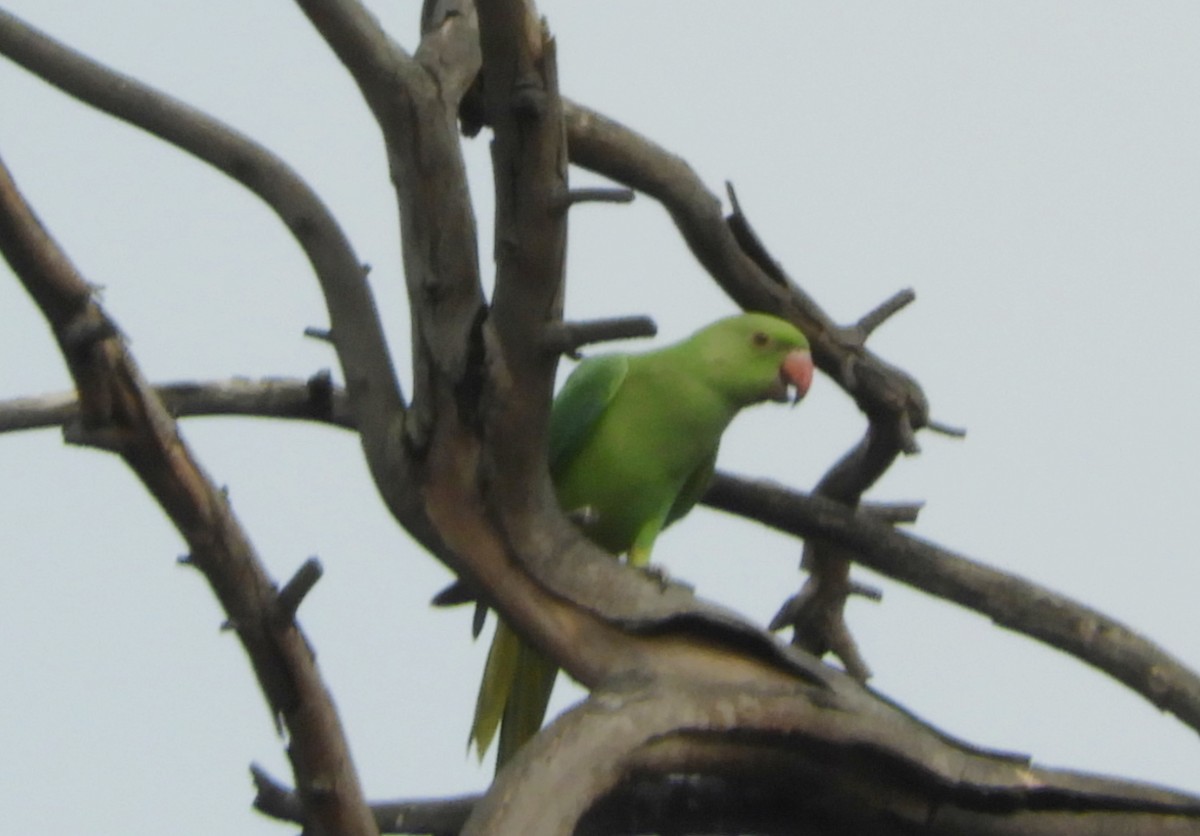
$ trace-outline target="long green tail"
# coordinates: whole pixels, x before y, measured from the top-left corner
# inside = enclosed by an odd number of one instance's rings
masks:
[[[492,642],[480,687],[470,739],[482,759],[499,729],[497,771],[541,728],[558,669],[555,664],[527,644],[500,619]]]

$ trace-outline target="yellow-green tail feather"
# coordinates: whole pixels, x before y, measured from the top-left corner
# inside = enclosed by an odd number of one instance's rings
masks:
[[[538,733],[542,725],[558,671],[557,665],[528,644],[520,641],[516,669],[501,723],[497,755],[497,770],[506,764],[528,740]]]
[[[477,699],[476,709],[467,746],[473,743],[481,760],[494,738],[502,717],[513,684],[520,644],[518,636],[499,620],[489,652]]]
[[[481,684],[469,740],[482,759],[499,730],[497,769],[501,768],[541,727],[557,673],[557,666],[525,642],[500,619],[493,639]]]

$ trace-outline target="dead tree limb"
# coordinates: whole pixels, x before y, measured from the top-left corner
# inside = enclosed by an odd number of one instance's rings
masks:
[[[247,652],[271,711],[290,738],[288,749],[307,822],[319,833],[372,835],[378,831],[364,800],[340,721],[306,640],[293,619],[283,618],[279,595],[219,488],[213,484],[177,433],[174,420],[142,377],[117,328],[93,299],[93,290],[42,226],[19,193],[6,168],[0,162],[0,250],[49,323],[80,395],[77,420],[67,428],[76,442],[116,452],[137,475],[189,545],[189,562],[203,573]]]

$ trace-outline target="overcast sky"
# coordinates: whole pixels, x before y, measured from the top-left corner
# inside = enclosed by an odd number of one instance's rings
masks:
[[[1194,341],[1200,282],[1200,5],[1189,2],[611,2],[541,4],[559,41],[560,78],[566,94],[628,124],[687,158],[715,191],[729,178],[771,252],[836,319],[850,322],[903,286],[916,289],[918,302],[879,331],[871,347],[922,382],[937,420],[969,428],[965,442],[922,434],[923,453],[897,462],[871,498],[927,501],[916,533],[1089,603],[1139,630],[1194,667],[1200,666],[1200,559],[1194,529],[1200,412]],[[251,760],[288,779],[287,763],[243,654],[199,575],[174,563],[185,546],[131,474],[114,456],[64,446],[56,430],[0,437],[0,805],[14,834],[64,823],[90,833],[283,833],[249,810]],[[315,278],[283,225],[241,187],[172,148],[77,103],[0,60],[0,153],[44,221],[102,295],[152,381],[309,375],[334,363],[333,353],[301,332],[327,323]],[[189,420],[183,430],[280,580],[316,553],[327,573],[300,613],[345,721],[363,781],[372,797],[429,796],[481,789],[491,775],[464,748],[486,644],[470,640],[468,611],[432,611],[426,602],[451,576],[393,523],[372,489],[354,438],[330,428],[230,419]],[[271,147],[306,176],[341,220],[370,274],[407,388],[409,359],[396,216],[380,139],[350,80],[293,6],[276,1],[0,0],[8,9],[97,58],[202,108]],[[1139,777],[1200,793],[1200,743],[1192,731],[1086,666],[951,606],[856,569],[885,590],[883,604],[853,603],[849,619],[881,691],[935,725],[975,743],[1031,753],[1038,763]],[[672,340],[733,309],[692,259],[660,207],[644,197],[630,207],[586,206],[572,211],[566,309],[575,318],[646,312]],[[707,596],[763,624],[798,583],[799,543],[713,511],[699,510],[660,539],[655,558]],[[738,419],[722,451],[722,467],[809,488],[861,434],[864,421],[841,391],[821,377],[799,410],[761,406]],[[69,380],[46,326],[5,266],[0,266],[0,399],[66,389]],[[485,136],[466,144],[488,273],[492,192]],[[371,2],[400,42],[413,49],[418,1]],[[557,706],[579,696],[560,687]]]

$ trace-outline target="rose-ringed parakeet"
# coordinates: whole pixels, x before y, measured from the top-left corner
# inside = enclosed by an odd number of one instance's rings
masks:
[[[799,400],[812,382],[813,365],[806,337],[791,324],[767,314],[747,313],[723,319],[670,346],[640,354],[606,354],[585,359],[574,370],[553,403],[549,432],[549,467],[561,508],[576,518],[584,534],[615,556],[626,555],[631,565],[646,567],[658,532],[694,507],[712,477],[721,435],[741,408],[766,400]],[[500,619],[488,657],[470,737],[482,757],[500,726],[497,766],[501,766],[540,728],[557,672],[555,664],[527,645]]]

